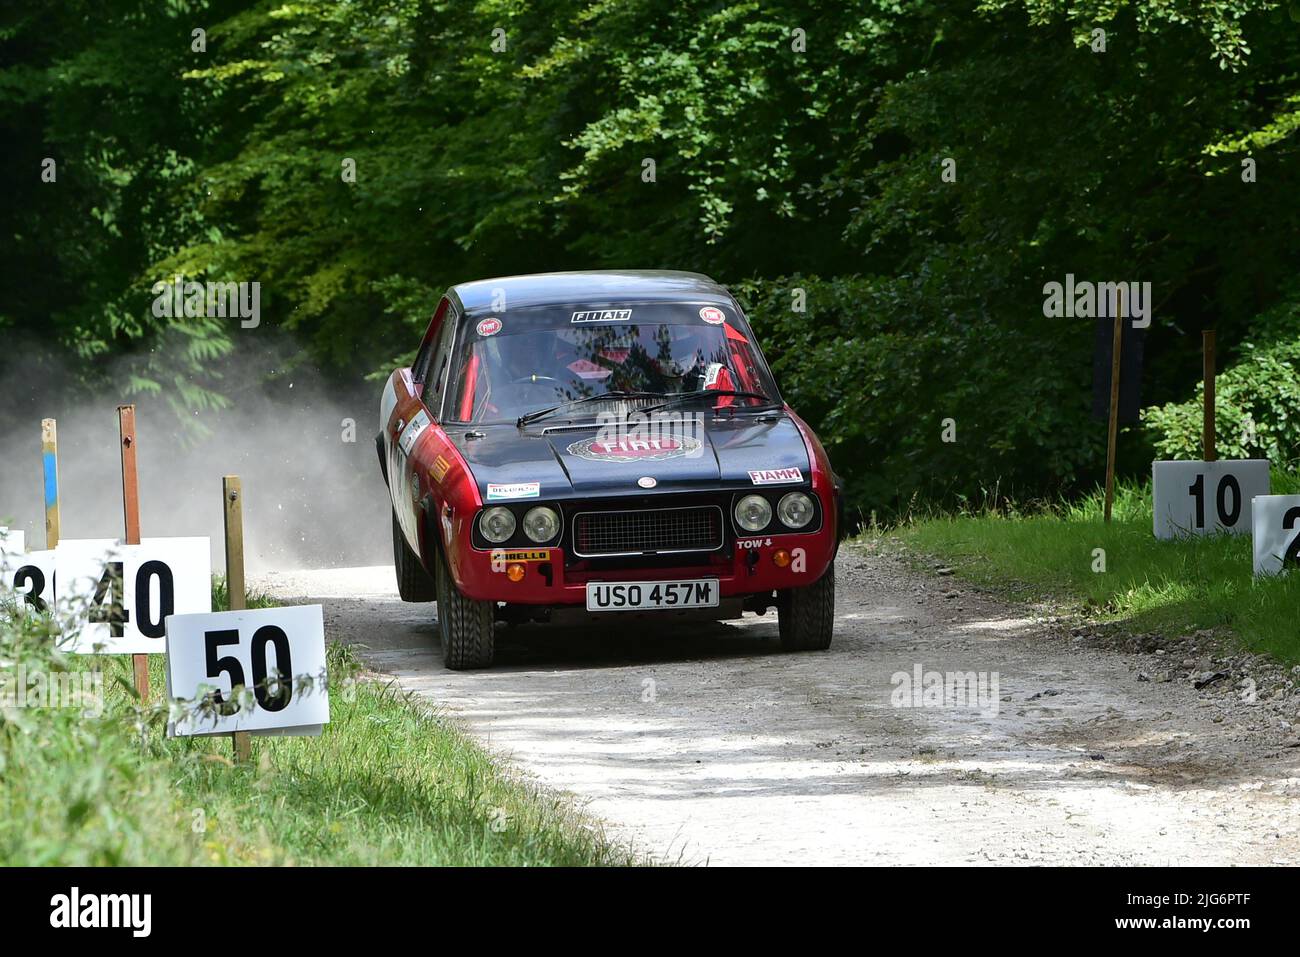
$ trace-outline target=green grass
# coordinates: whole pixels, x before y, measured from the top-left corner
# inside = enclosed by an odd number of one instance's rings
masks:
[[[1159,541],[1153,537],[1150,487],[1130,484],[1119,487],[1111,525],[1104,525],[1099,494],[1077,504],[1044,507],[1025,513],[990,512],[952,516],[934,515],[913,519],[885,533],[916,553],[934,556],[951,565],[957,575],[1017,600],[1049,600],[1102,620],[1120,622],[1136,631],[1183,633],[1198,629],[1227,627],[1248,650],[1266,652],[1288,662],[1300,662],[1300,574],[1254,581],[1250,535]],[[1298,479],[1275,473],[1272,489],[1279,494],[1294,493],[1300,486]],[[1105,549],[1106,572],[1094,572],[1094,548]]]
[[[253,762],[233,765],[230,738],[165,739],[162,709],[140,709],[130,685],[130,660],[117,657],[66,656],[52,650],[47,626],[35,619],[16,624],[0,620],[0,673],[12,677],[19,662],[46,672],[98,672],[105,679],[107,706],[99,717],[70,708],[16,708],[0,711],[0,865],[290,865],[580,865],[641,863],[630,850],[612,841],[564,799],[518,780],[446,720],[426,712],[388,684],[357,679],[358,665],[342,647],[329,648],[331,721],[319,738],[253,738]],[[154,656],[151,669],[152,688],[165,688],[161,656]]]

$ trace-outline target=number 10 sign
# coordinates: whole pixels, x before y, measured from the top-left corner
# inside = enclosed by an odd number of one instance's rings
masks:
[[[1252,530],[1252,500],[1257,496],[1270,494],[1269,462],[1263,459],[1230,461],[1157,461],[1153,463],[1154,535],[1159,539],[1170,539],[1182,536],[1222,533],[1250,534]]]
[[[174,616],[167,618],[167,697],[175,704],[168,733],[179,736],[221,734],[236,732],[315,734],[329,719],[322,606],[314,605]]]

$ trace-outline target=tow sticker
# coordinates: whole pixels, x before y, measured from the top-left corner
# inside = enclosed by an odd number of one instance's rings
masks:
[[[486,497],[488,501],[530,498],[537,498],[540,494],[540,483],[536,482],[528,483],[488,484]]]
[[[430,420],[426,412],[421,408],[405,427],[399,438],[399,445],[403,453],[409,456],[412,448],[420,436],[430,426]]]
[[[760,470],[751,470],[748,473],[753,485],[785,484],[802,483],[803,477],[800,468],[782,468],[784,469]]]
[[[502,323],[500,319],[494,317],[490,317],[484,319],[478,323],[476,329],[479,335],[485,337],[493,335],[500,331],[502,327]]]
[[[440,453],[436,458],[429,472],[437,482],[441,483],[445,477],[450,467],[450,463]]]
[[[716,325],[721,324],[725,321],[725,315],[720,308],[709,306],[699,309],[699,315],[702,320],[707,323]]]

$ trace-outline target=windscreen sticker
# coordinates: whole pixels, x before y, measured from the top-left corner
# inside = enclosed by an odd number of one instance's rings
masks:
[[[751,470],[748,473],[753,485],[785,484],[802,483],[803,477],[800,468],[782,468],[784,469],[760,470]]]
[[[490,317],[482,320],[478,323],[476,329],[479,335],[485,337],[493,335],[500,331],[502,327],[502,323],[500,319],[494,317]]]
[[[540,494],[540,483],[536,482],[528,483],[488,484],[486,499],[490,501],[531,498],[537,498]]]
[[[699,309],[699,316],[704,322],[715,325],[722,324],[725,320],[725,315],[720,308],[709,306]]]
[[[615,322],[630,321],[632,312],[629,308],[620,310],[594,310],[573,312],[570,323],[605,322]]]
[[[713,388],[718,382],[719,377],[724,367],[722,363],[711,363],[707,368],[704,383],[704,388]]]
[[[403,453],[409,456],[412,448],[420,436],[430,425],[430,420],[426,412],[422,408],[410,421],[402,432],[399,439],[399,445]]]
[[[613,370],[601,366],[587,359],[577,359],[566,367],[576,375],[585,380],[602,380],[612,375]]]

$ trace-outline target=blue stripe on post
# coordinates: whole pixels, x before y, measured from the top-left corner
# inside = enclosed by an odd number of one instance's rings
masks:
[[[44,474],[45,506],[47,510],[56,506],[58,501],[57,459],[54,452],[45,452],[43,456]]]

